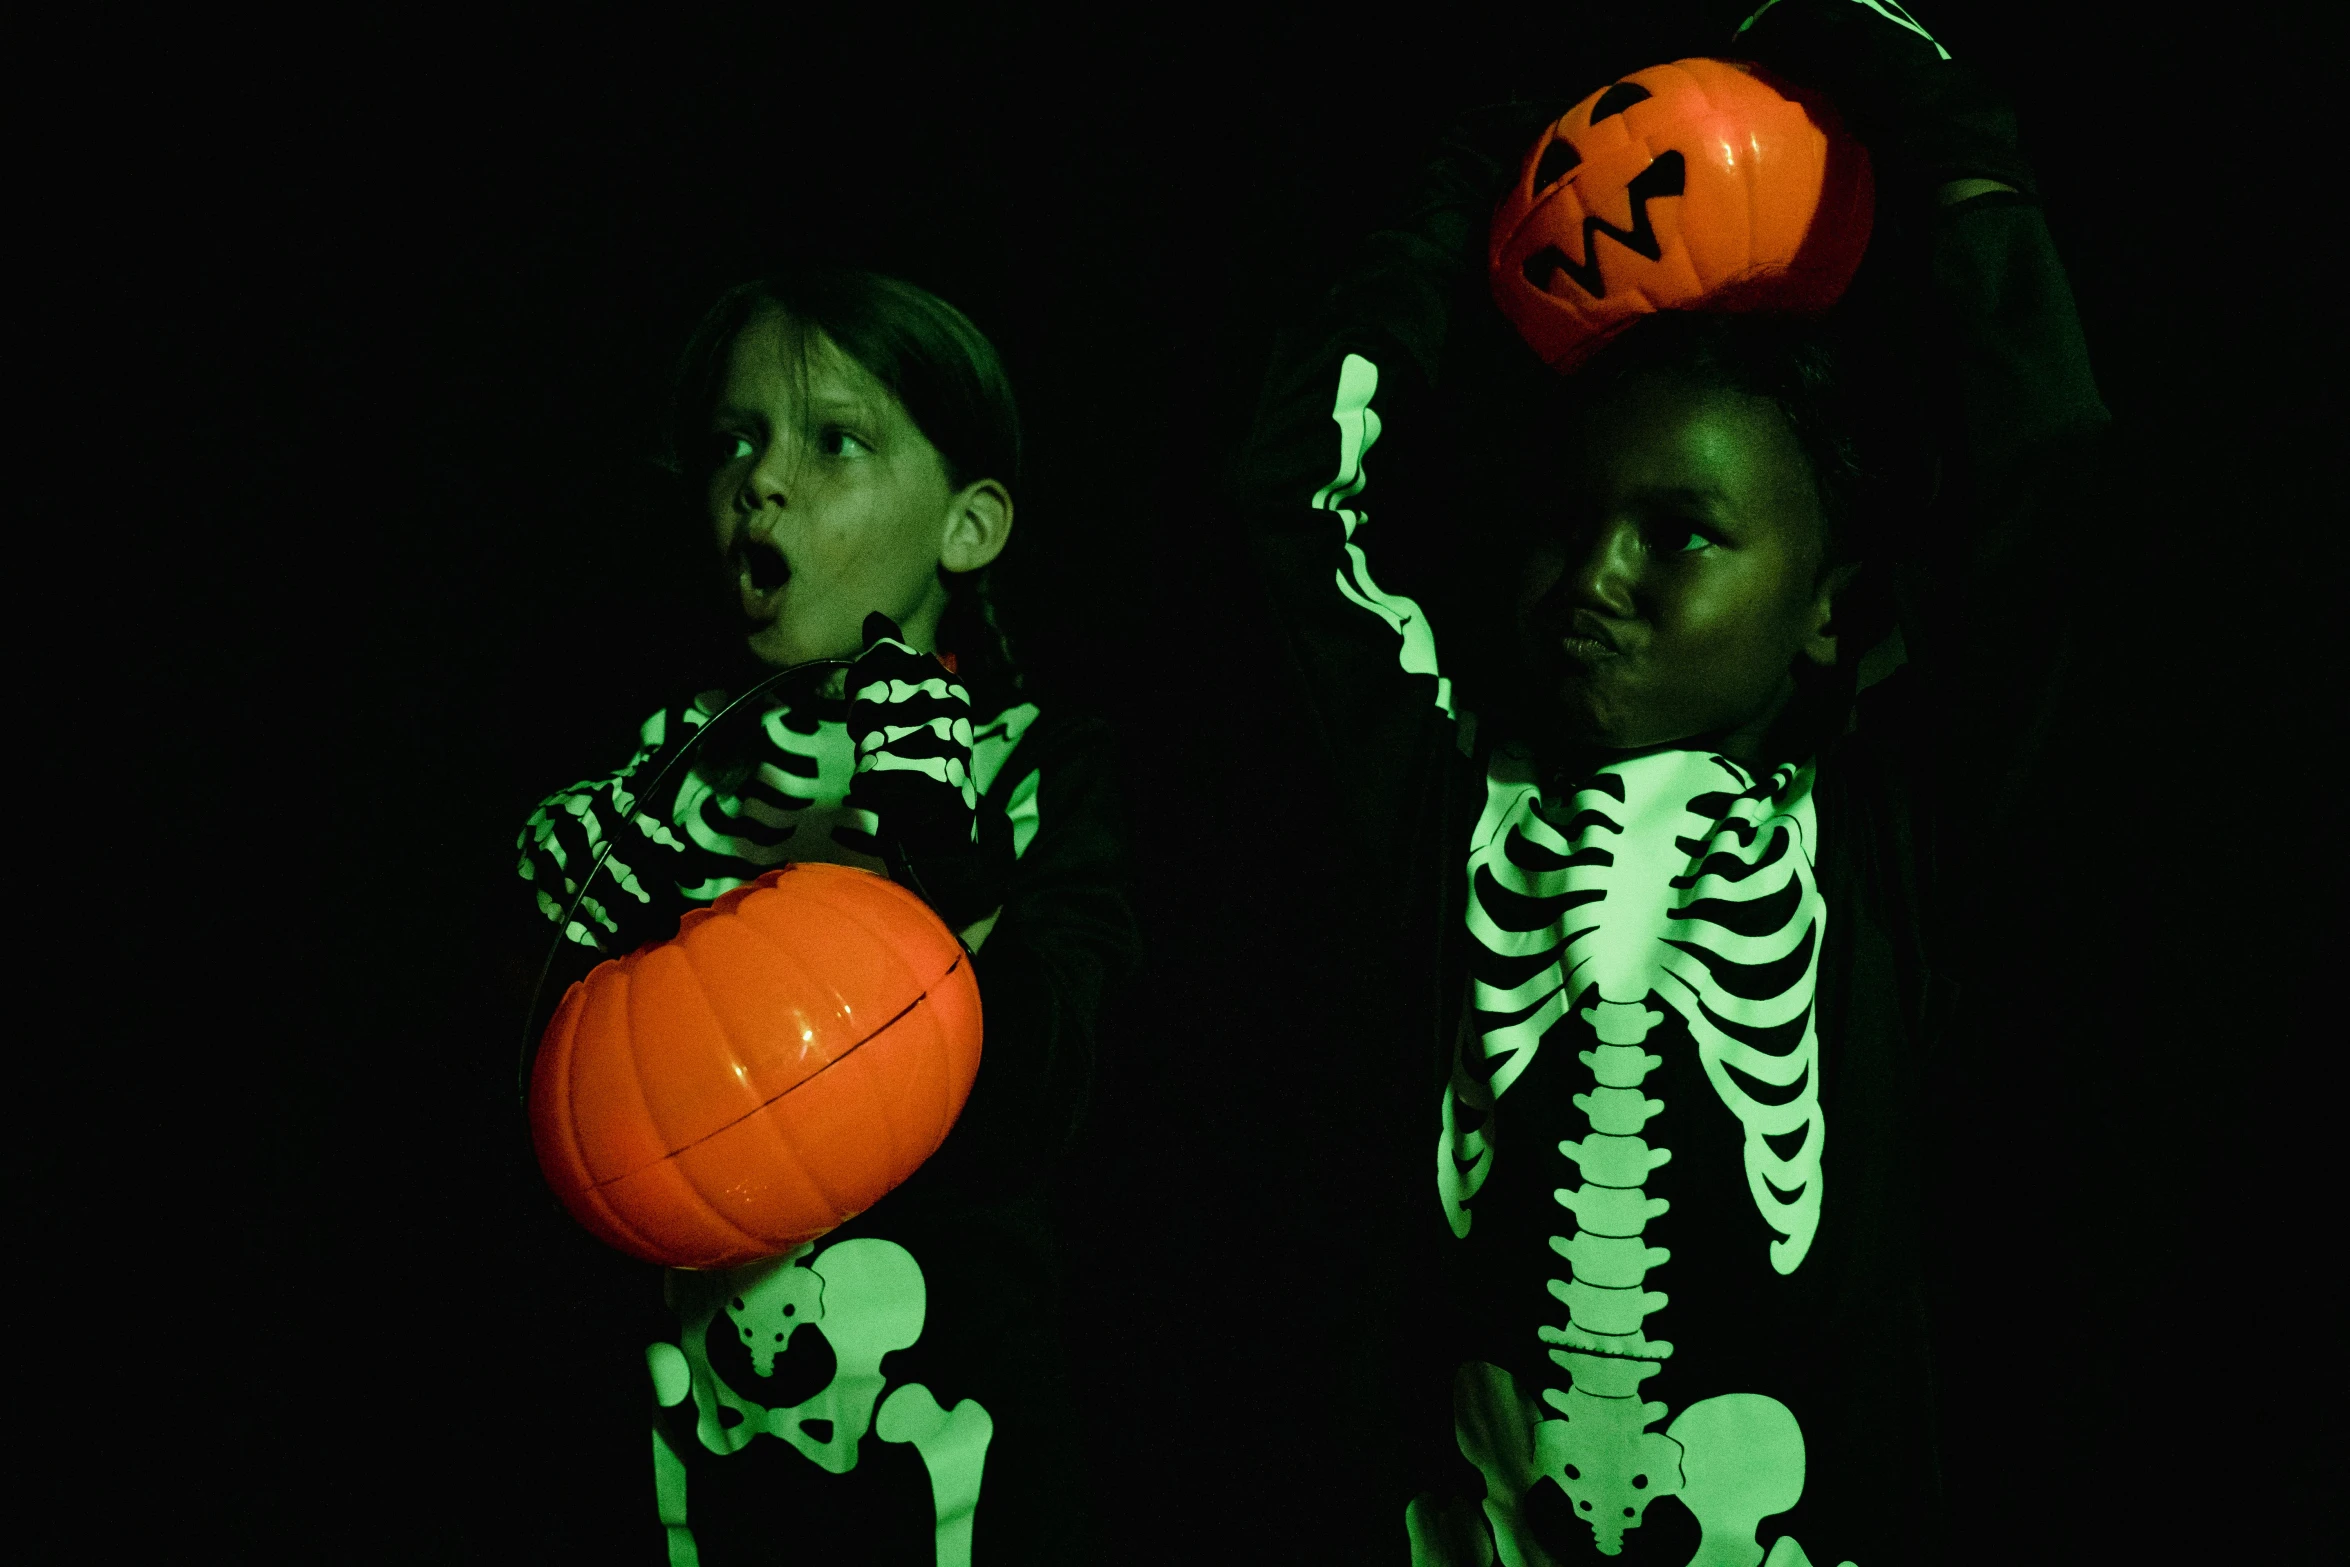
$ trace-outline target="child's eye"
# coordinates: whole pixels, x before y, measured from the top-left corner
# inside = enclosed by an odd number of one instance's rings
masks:
[[[823,455],[830,457],[853,457],[871,454],[872,449],[863,439],[852,432],[837,426],[828,426],[819,431],[818,448]]]
[[[752,443],[744,436],[731,432],[722,432],[713,437],[715,454],[721,462],[734,462],[754,454]]]
[[[1708,534],[1685,523],[1663,522],[1648,530],[1649,546],[1653,552],[1678,557],[1692,555],[1710,547],[1714,541]]]

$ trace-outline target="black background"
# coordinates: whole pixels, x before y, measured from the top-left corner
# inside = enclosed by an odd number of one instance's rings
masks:
[[[1675,6],[1624,17],[1168,17],[1153,30],[897,14],[493,30],[480,21],[323,38],[205,34],[140,78],[136,159],[98,166],[80,192],[141,236],[125,293],[189,453],[162,495],[113,497],[153,529],[166,610],[120,632],[160,689],[145,731],[186,787],[141,794],[192,875],[170,949],[201,955],[167,1007],[165,1082],[208,1190],[176,1354],[221,1371],[203,1417],[131,1426],[207,1494],[186,1523],[263,1560],[601,1561],[649,1506],[638,1347],[607,1334],[598,1291],[632,1273],[566,1228],[535,1188],[511,1085],[521,1014],[513,835],[541,794],[616,760],[642,714],[692,684],[691,546],[646,462],[668,356],[714,291],[791,254],[835,254],[905,274],[965,306],[1007,353],[1032,435],[1007,607],[1047,696],[1119,716],[1145,896],[1148,967],[1106,1022],[1096,1127],[1064,1184],[1100,1508],[1120,1560],[1347,1561],[1355,1534],[1400,1549],[1400,1519],[1347,1522],[1374,1480],[1324,1410],[1351,1370],[1321,1363],[1381,1282],[1380,1240],[1349,1215],[1343,1063],[1378,1021],[1285,890],[1327,855],[1221,485],[1274,330],[1405,187],[1416,151],[1450,111],[1518,87],[1582,92],[1626,68],[1719,46],[1728,7]],[[2143,16],[2052,15],[2011,1],[1927,20],[2015,92],[2123,442],[2126,481],[2101,533],[2064,737],[2003,873],[2016,889],[2014,969],[1973,985],[1946,1096],[1952,1490],[1979,1559],[2225,1559],[2310,1506],[2316,1470],[2298,1415],[2320,1326],[2305,1301],[2317,1051],[2289,999],[2319,955],[2328,868],[2307,768],[2333,716],[2309,697],[2328,527],[2314,459],[2341,421],[2305,345],[2338,327],[2320,275],[2325,202],[2298,174],[2315,132],[2290,40],[2162,31]]]

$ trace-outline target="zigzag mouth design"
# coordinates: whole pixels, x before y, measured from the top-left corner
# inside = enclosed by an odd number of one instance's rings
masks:
[[[1531,286],[1549,293],[1553,274],[1562,272],[1593,299],[1604,298],[1607,290],[1596,247],[1597,236],[1604,234],[1650,262],[1661,259],[1661,248],[1647,207],[1651,199],[1684,194],[1686,177],[1685,160],[1679,150],[1670,150],[1656,157],[1627,187],[1632,213],[1632,228],[1623,230],[1595,214],[1585,216],[1582,235],[1584,259],[1576,262],[1555,245],[1545,245],[1529,256],[1523,264],[1524,275]]]

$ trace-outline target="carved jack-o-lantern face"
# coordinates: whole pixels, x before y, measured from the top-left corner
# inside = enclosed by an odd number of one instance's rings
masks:
[[[1492,221],[1489,276],[1496,303],[1551,367],[1568,371],[1641,316],[1658,310],[1818,312],[1841,298],[1866,248],[1874,195],[1866,152],[1843,131],[1825,101],[1737,63],[1689,59],[1641,70],[1590,96],[1539,137]]]

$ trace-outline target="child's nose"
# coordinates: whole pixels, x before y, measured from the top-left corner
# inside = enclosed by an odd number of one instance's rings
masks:
[[[1637,575],[1641,542],[1637,528],[1614,525],[1603,527],[1578,542],[1560,582],[1560,591],[1577,605],[1624,618],[1631,616],[1631,587]]]
[[[771,545],[789,508],[787,492],[780,483],[760,484],[754,475],[745,485],[737,500],[741,535],[748,540]]]
[[[789,505],[790,478],[786,470],[786,463],[779,442],[770,445],[745,475],[739,500],[746,510],[758,515],[773,509],[782,509]]]

